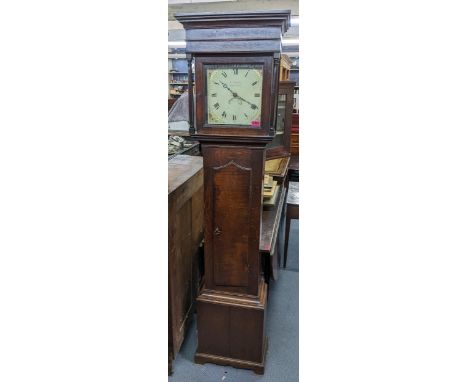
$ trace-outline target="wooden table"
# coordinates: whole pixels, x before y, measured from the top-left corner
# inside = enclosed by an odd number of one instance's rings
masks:
[[[283,232],[282,228],[284,224],[285,201],[287,190],[285,184],[282,184],[279,191],[280,195],[274,207],[263,210],[262,217],[262,222],[260,242],[260,251],[264,274],[265,281],[268,283],[271,277],[272,278],[277,281],[281,255],[280,251],[282,246],[280,244],[282,241]]]
[[[277,280],[279,275],[278,271],[281,263],[281,257],[284,244],[284,233],[286,205],[285,201],[289,183],[288,170],[290,166],[290,157],[286,156],[282,168],[278,173],[269,173],[279,185],[279,196],[274,206],[264,207],[262,214],[262,225],[260,241],[260,252],[265,281],[269,282],[270,279]]]
[[[284,249],[284,260],[283,267],[286,267],[288,246],[289,239],[290,223],[291,219],[299,219],[299,182],[294,182],[290,181],[289,184],[289,188],[287,197],[286,218],[286,227]]]

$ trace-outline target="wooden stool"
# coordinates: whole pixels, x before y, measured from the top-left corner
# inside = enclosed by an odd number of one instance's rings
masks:
[[[286,217],[285,243],[284,250],[284,257],[283,268],[286,266],[288,249],[289,235],[290,227],[290,223],[291,219],[299,219],[299,182],[289,182],[289,186],[287,198]]]

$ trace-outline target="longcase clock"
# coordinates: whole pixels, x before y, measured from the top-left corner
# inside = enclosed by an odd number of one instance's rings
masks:
[[[290,11],[270,11],[266,12],[252,12],[176,14],[175,18],[182,23],[186,31],[186,50],[189,67],[189,90],[190,132],[201,144],[204,167],[205,277],[197,300],[198,324],[198,344],[195,361],[199,363],[208,362],[251,369],[258,373],[264,373],[266,349],[265,327],[267,296],[267,285],[262,277],[259,251],[262,205],[262,193],[266,145],[271,142],[275,134],[281,39],[290,22]],[[192,64],[194,62],[196,85],[192,87]]]

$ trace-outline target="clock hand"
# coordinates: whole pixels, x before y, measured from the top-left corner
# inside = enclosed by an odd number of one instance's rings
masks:
[[[256,109],[257,107],[256,105],[244,99],[243,97],[237,96],[237,98],[238,98],[249,104],[250,104],[253,109]]]
[[[247,103],[251,105],[252,109],[256,109],[257,107],[256,105],[246,100],[242,97],[241,97],[236,93],[231,90],[228,85],[222,82],[223,81],[218,81],[222,84],[222,86],[231,92],[234,98],[238,98]]]
[[[228,85],[224,83],[221,81],[219,81],[225,89],[229,90],[233,95],[235,97],[237,96],[236,93],[231,90]]]

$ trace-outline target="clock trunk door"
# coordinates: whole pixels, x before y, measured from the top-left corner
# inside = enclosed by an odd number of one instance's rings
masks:
[[[261,208],[261,183],[253,180],[262,178],[263,151],[258,149],[230,147],[207,146],[203,147],[205,166],[205,182],[209,185],[205,189],[205,195],[207,222],[205,237],[206,243],[206,278],[207,288],[256,295],[258,286],[259,266],[259,243]]]

